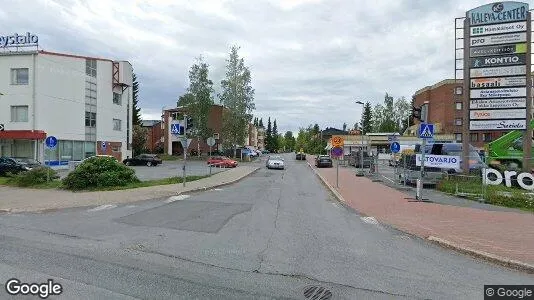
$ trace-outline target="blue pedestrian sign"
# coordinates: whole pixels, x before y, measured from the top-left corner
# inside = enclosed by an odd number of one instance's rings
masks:
[[[107,144],[104,140],[101,144],[101,147],[103,151],[105,151],[107,146]]]
[[[400,150],[400,144],[397,142],[393,142],[392,144],[391,142],[390,149],[392,153],[398,153]]]
[[[171,124],[171,133],[175,135],[182,135],[183,133],[183,128],[180,124],[176,123],[175,124]]]
[[[50,136],[46,138],[45,142],[46,146],[50,149],[54,149],[57,145],[57,138],[53,136]]]
[[[434,136],[434,124],[425,123],[421,123],[419,129],[419,138],[426,139],[432,139]]]

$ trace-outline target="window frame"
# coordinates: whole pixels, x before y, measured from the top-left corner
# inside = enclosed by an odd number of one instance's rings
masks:
[[[122,94],[114,92],[113,93],[113,104],[118,105],[122,105]]]
[[[461,102],[455,102],[455,110],[462,110],[463,108],[463,103]]]
[[[29,122],[29,106],[27,105],[11,105],[10,108],[10,122],[15,123],[25,123]],[[19,115],[17,110],[22,108],[25,108],[25,118],[22,118],[26,120],[18,120],[18,115]],[[15,119],[14,117],[15,115]]]
[[[479,140],[479,136],[477,132],[471,132],[469,136],[470,142],[478,142]],[[472,137],[476,137],[476,139],[475,139]]]
[[[463,137],[462,133],[455,133],[455,141],[462,141]],[[459,136],[460,138],[457,137]]]
[[[114,118],[112,122],[113,122],[113,130],[116,131],[122,131],[122,120],[120,119],[116,119]],[[118,126],[115,125],[119,124],[118,125]],[[117,122],[118,120],[118,124]]]
[[[86,59],[86,75],[96,78],[97,76],[97,60],[95,59],[88,59],[90,58]]]
[[[463,119],[461,118],[455,118],[455,125],[458,126],[462,126],[463,124]]]
[[[85,111],[85,127],[97,128],[96,127],[96,112]],[[88,123],[89,120],[89,125],[87,125]]]
[[[11,79],[10,81],[11,85],[29,85],[29,68],[11,68],[10,71],[10,75]],[[26,82],[19,82],[18,79],[19,78],[18,73],[18,72],[22,70],[26,70]]]

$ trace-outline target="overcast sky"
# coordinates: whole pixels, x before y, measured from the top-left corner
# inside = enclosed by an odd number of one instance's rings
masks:
[[[154,0],[150,1],[112,0],[71,1],[67,0],[3,0],[0,9],[0,34],[5,35],[30,31],[38,35],[41,48],[45,50],[131,61],[140,83],[140,105],[144,119],[160,119],[162,106],[175,106],[177,97],[185,92],[188,85],[188,71],[196,56],[203,55],[210,66],[210,76],[219,91],[230,46],[234,44],[241,46],[240,52],[251,71],[255,90],[256,116],[276,118],[280,133],[317,123],[322,127],[341,127],[345,121],[351,128],[361,115],[361,108],[354,100],[381,102],[386,91],[396,98],[403,96],[410,99],[416,90],[454,76],[454,18],[464,16],[465,11],[491,1],[463,0],[440,1],[406,0],[268,0],[204,1]]]

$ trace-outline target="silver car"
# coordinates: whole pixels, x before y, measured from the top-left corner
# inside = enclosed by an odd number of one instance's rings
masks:
[[[269,156],[266,162],[266,167],[269,169],[285,169],[284,160],[281,156]]]

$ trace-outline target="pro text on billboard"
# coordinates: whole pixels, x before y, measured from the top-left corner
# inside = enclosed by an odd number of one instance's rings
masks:
[[[519,54],[526,53],[527,47],[527,43],[520,43],[518,44],[504,45],[494,46],[478,47],[470,48],[470,57],[489,56],[495,55],[514,54]]]
[[[525,119],[521,120],[470,120],[470,130],[518,130],[526,129],[526,120]]]
[[[507,87],[514,86],[526,86],[526,76],[521,76],[517,77],[507,77],[485,78],[478,78],[470,80],[470,87],[474,89],[479,88]]]
[[[20,35],[16,33],[14,35],[4,36],[0,36],[0,48],[19,47],[30,46],[34,46],[38,44],[38,36],[29,32],[28,32],[24,35]]]
[[[498,34],[516,32],[526,31],[526,22],[514,22],[516,23],[499,24],[482,26],[472,27],[470,29],[470,36],[481,36],[491,34]]]
[[[499,2],[483,5],[468,11],[467,16],[470,20],[470,26],[478,25],[482,25],[502,23],[518,21],[526,21],[529,8],[527,3],[508,1],[510,2]]]
[[[526,98],[506,98],[502,99],[470,99],[470,109],[495,109],[518,108],[526,108]]]
[[[520,65],[524,65],[526,62],[526,54],[513,54],[511,55],[496,56],[488,57],[478,57],[470,59],[470,67],[473,68],[492,67],[501,66]]]
[[[520,87],[516,88],[504,88],[486,89],[482,89],[470,90],[470,98],[495,98],[518,97],[526,97],[526,87]]]
[[[477,120],[487,120],[510,119],[522,119],[526,118],[526,109],[499,109],[495,110],[470,110],[470,119]]]
[[[484,46],[504,44],[517,43],[522,42],[526,42],[527,38],[526,32],[520,32],[518,33],[511,33],[499,35],[484,36],[478,37],[474,37],[470,38],[470,46],[474,47],[479,46]]]
[[[512,66],[500,67],[484,68],[470,69],[470,78],[486,77],[501,76],[524,75],[526,74],[526,66],[525,65],[521,66]]]

